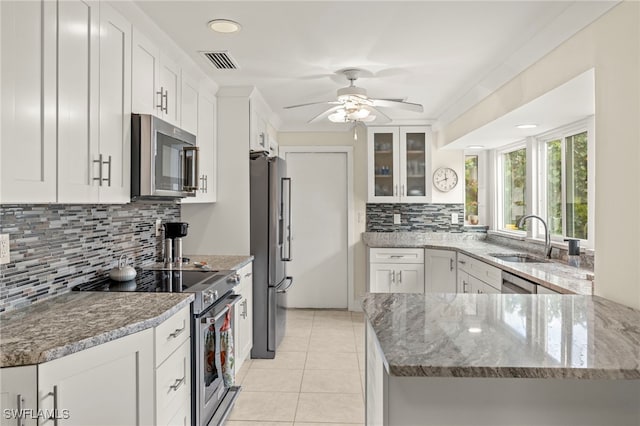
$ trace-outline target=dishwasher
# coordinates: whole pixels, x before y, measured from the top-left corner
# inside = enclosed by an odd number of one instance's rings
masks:
[[[525,279],[512,274],[502,270],[502,278],[501,293],[506,294],[537,294],[537,284]]]

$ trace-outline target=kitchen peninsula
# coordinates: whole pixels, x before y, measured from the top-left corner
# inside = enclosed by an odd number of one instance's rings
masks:
[[[366,424],[403,425],[605,425],[639,425],[640,418],[640,311],[598,297],[574,295],[466,294],[368,294],[363,301],[366,323]]]

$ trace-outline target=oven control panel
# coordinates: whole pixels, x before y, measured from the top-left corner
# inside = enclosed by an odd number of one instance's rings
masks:
[[[203,302],[207,305],[212,303],[218,299],[219,295],[217,290],[207,290],[203,292]]]

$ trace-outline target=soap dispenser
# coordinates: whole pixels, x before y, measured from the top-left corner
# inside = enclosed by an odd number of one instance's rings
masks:
[[[580,239],[573,239],[569,238],[563,240],[568,243],[568,265],[576,267],[580,267],[580,245],[579,247]]]

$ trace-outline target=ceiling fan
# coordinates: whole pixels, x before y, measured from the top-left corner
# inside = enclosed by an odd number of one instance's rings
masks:
[[[326,118],[333,122],[340,123],[346,123],[371,122],[375,120],[379,117],[381,121],[388,122],[392,120],[378,108],[390,108],[406,110],[416,112],[423,112],[423,106],[420,104],[406,102],[401,99],[377,99],[369,97],[365,89],[360,87],[355,86],[354,82],[357,80],[362,71],[359,69],[348,69],[340,71],[350,83],[349,86],[342,88],[337,91],[337,100],[331,101],[315,102],[283,107],[289,109],[324,104],[334,106],[310,119],[308,123],[316,122]]]

